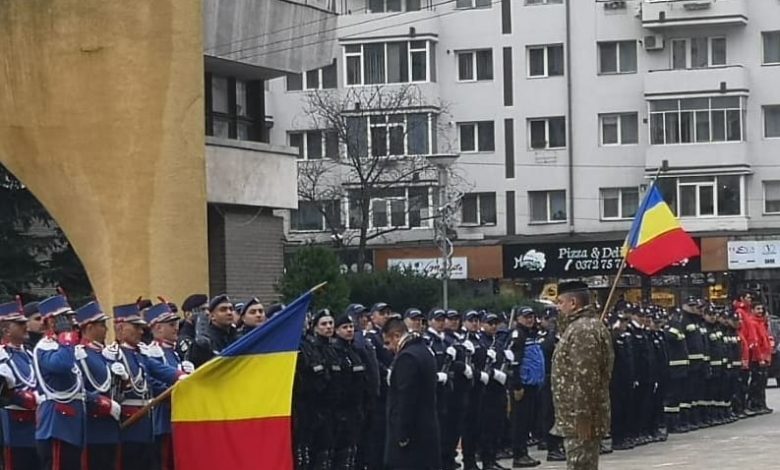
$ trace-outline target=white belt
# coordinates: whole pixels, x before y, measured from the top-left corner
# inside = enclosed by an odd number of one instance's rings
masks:
[[[71,397],[67,400],[64,401],[51,398],[44,395],[40,395],[40,400],[41,402],[50,401],[55,401],[59,403],[69,403],[73,401],[84,401],[86,397],[86,395],[82,393],[78,393]]]
[[[10,411],[24,411],[35,412],[35,409],[29,410],[31,409],[24,408],[20,406],[14,405],[8,405],[3,408]]]
[[[142,407],[147,405],[149,402],[149,400],[137,399],[126,399],[121,402],[121,406],[125,406]]]
[[[675,360],[669,361],[669,366],[676,366],[689,365],[690,361],[686,359],[687,360]]]

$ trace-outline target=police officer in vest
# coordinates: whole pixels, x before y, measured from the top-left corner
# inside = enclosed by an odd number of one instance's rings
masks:
[[[527,441],[534,424],[534,413],[537,407],[539,388],[543,384],[545,376],[545,368],[544,357],[535,326],[536,321],[535,311],[529,307],[516,307],[517,326],[512,332],[510,346],[506,354],[510,363],[511,373],[508,383],[510,392],[512,416],[511,415],[512,433],[513,468],[522,468],[539,466],[541,462],[529,456]]]
[[[237,339],[237,335],[235,326],[234,307],[229,297],[225,294],[220,294],[211,299],[208,305],[208,322],[204,325],[200,321],[196,326],[196,336],[191,348],[188,360],[198,367],[218,354]]]
[[[81,470],[81,456],[85,435],[85,392],[82,377],[77,365],[75,350],[80,341],[79,333],[74,330],[73,316],[74,312],[63,295],[57,295],[39,302],[39,308],[44,320],[45,335],[36,346],[34,352],[34,363],[38,390],[44,401],[38,405],[36,437],[42,468],[46,470]]]
[[[5,448],[4,457],[5,468],[11,470],[37,470],[40,466],[36,450],[35,435],[35,416],[38,400],[32,354],[24,343],[27,337],[26,323],[28,319],[23,315],[21,306],[18,302],[0,303],[0,331],[2,331],[2,346],[0,346],[0,364],[4,364],[12,373],[14,385],[10,389],[10,403],[0,410],[0,417],[2,424],[3,443]]]
[[[152,360],[174,368],[188,374],[193,373],[194,365],[188,361],[182,361],[175,347],[178,338],[179,324],[179,318],[165,302],[150,307],[146,312],[145,317],[150,328],[153,339],[148,348],[148,357]],[[153,416],[155,447],[155,468],[162,470],[174,470],[174,459],[171,435],[172,431],[170,402],[166,401],[156,407],[153,411]],[[158,396],[167,390],[169,385],[150,376],[150,382],[154,396]]]
[[[485,386],[489,380],[489,375],[485,370],[486,366],[487,350],[483,342],[483,336],[480,329],[480,313],[475,310],[470,310],[464,315],[465,341],[469,342],[474,349],[471,359],[471,364],[474,376],[473,385],[468,394],[462,440],[462,449],[464,470],[477,470],[476,457],[480,447],[480,441],[482,429],[482,398]]]
[[[150,379],[154,378],[169,387],[177,380],[185,377],[186,373],[149,357],[148,347],[140,341],[147,323],[143,319],[136,303],[113,307],[118,345],[111,348],[116,355],[116,360],[124,366],[129,378],[123,385],[120,402],[122,417],[126,419],[135,414],[149,402],[153,395]],[[120,461],[122,470],[148,470],[153,466],[155,451],[154,442],[153,416],[145,415],[134,424],[120,431]]]
[[[393,354],[385,345],[382,330],[390,315],[391,309],[387,303],[377,302],[369,309],[369,317],[371,326],[365,333],[365,340],[375,352],[377,363],[377,369],[379,381],[379,393],[371,417],[371,427],[368,434],[368,441],[366,450],[368,470],[381,470],[383,466],[383,461],[385,450],[386,418],[387,389],[389,370],[393,360]]]
[[[86,420],[86,441],[83,456],[84,470],[94,470],[113,467],[116,462],[116,455],[119,442],[119,423],[121,408],[115,398],[118,387],[122,380],[128,378],[127,373],[122,365],[109,360],[104,354],[108,317],[98,303],[93,301],[76,310],[76,319],[81,335],[81,343],[75,348],[75,355],[79,369],[83,377],[86,393],[92,397],[88,405]]]
[[[483,470],[504,470],[507,469],[497,462],[497,455],[503,434],[507,405],[507,373],[511,360],[507,360],[502,339],[498,334],[499,318],[496,314],[489,312],[485,314],[483,326],[483,347],[487,348],[485,370],[490,378],[486,385],[482,401],[482,454]]]
[[[558,309],[548,305],[545,309],[541,320],[538,334],[545,361],[545,378],[539,394],[539,414],[540,434],[545,441],[540,450],[547,449],[546,461],[566,461],[562,438],[551,433],[555,418],[552,398],[551,379],[552,359],[555,348],[560,338],[557,327]]]
[[[443,468],[448,469],[459,468],[455,462],[457,454],[457,446],[462,437],[464,430],[465,417],[468,406],[469,393],[474,384],[473,356],[475,348],[472,342],[467,340],[462,329],[462,317],[457,310],[449,309],[446,315],[444,330],[445,340],[448,345],[454,347],[457,353],[450,369],[450,380],[453,387],[447,409],[446,420],[440,423],[442,430],[443,439],[441,443],[442,449]]]

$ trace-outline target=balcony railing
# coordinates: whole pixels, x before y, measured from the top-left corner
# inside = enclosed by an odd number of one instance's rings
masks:
[[[719,25],[743,25],[748,22],[747,9],[748,0],[668,0],[664,1],[654,0],[646,0],[642,5],[642,23],[645,28],[656,29],[686,26]]]

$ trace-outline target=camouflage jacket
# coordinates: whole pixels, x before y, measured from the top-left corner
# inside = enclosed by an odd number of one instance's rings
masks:
[[[610,430],[610,382],[614,359],[614,354],[610,332],[598,318],[598,314],[590,307],[585,307],[564,320],[567,325],[560,325],[563,331],[553,356],[552,371],[552,388],[555,411],[555,433],[565,437],[576,437],[582,439],[592,439],[606,436]]]

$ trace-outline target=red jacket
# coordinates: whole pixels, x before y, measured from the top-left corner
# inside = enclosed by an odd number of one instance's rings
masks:
[[[757,343],[756,334],[754,323],[754,317],[750,312],[750,307],[746,304],[739,301],[735,301],[734,304],[735,309],[740,318],[740,324],[739,335],[741,339],[742,349],[742,365],[743,369],[747,369],[751,360],[751,353],[755,348]]]
[[[763,362],[767,364],[771,362],[774,340],[769,329],[768,318],[764,317],[753,316],[753,323],[756,334],[756,345],[755,352],[751,360],[755,362]]]

